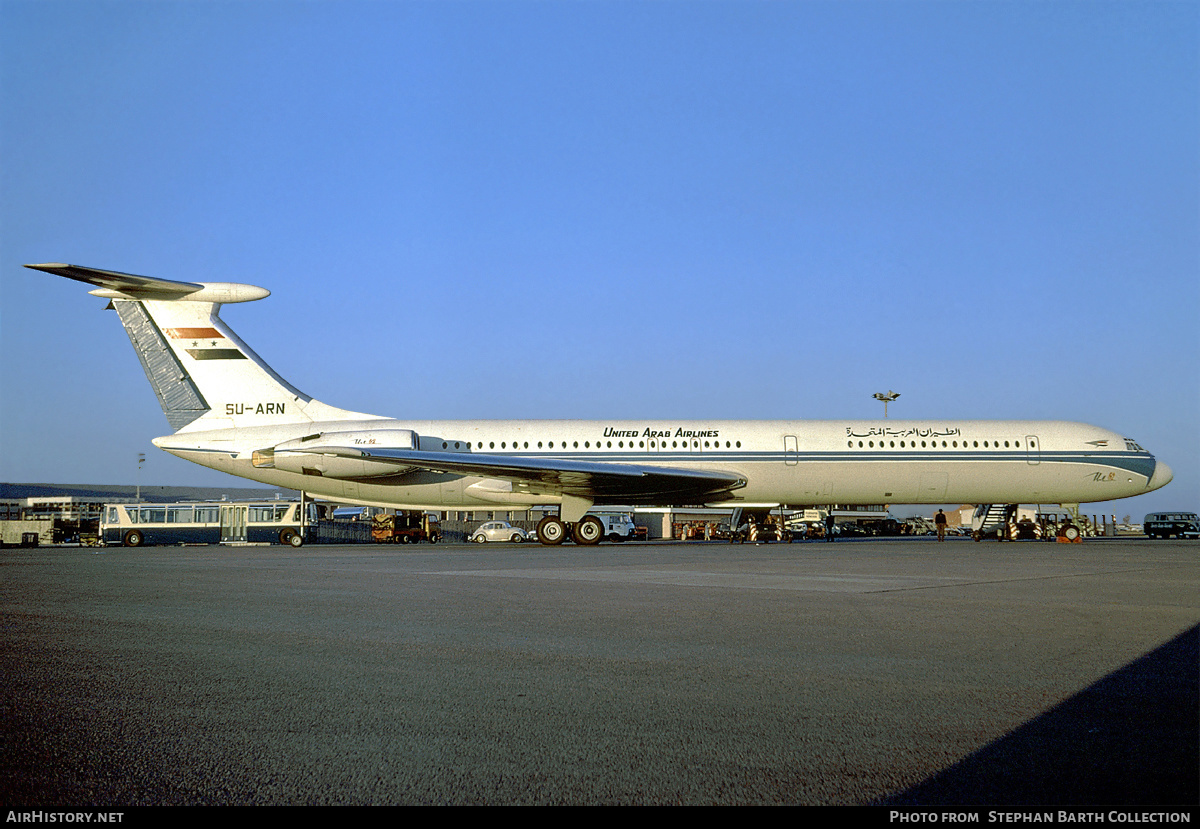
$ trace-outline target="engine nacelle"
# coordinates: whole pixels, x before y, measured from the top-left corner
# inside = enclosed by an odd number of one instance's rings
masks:
[[[342,479],[363,478],[402,474],[414,467],[390,462],[345,457],[346,451],[369,451],[373,449],[393,449],[414,450],[418,449],[418,435],[410,430],[390,429],[364,431],[319,433],[284,442],[270,449],[253,452],[253,465],[258,468],[273,468],[289,472]]]

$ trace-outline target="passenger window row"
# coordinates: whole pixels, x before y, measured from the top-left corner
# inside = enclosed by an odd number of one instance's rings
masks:
[[[1021,448],[1021,441],[993,441],[989,440],[979,441],[961,441],[961,447],[959,441],[920,441],[918,446],[918,441],[877,441],[860,441],[848,441],[848,448],[989,448],[993,449],[1006,448]]]
[[[614,441],[599,442],[584,441],[582,448],[589,449],[615,448],[624,449],[646,448],[648,442],[644,441],[631,441],[617,441],[614,448]],[[704,449],[739,448],[743,445],[739,441],[725,441],[723,448],[720,442],[707,440],[702,443]],[[568,448],[568,441],[537,441],[536,449]],[[500,441],[499,449],[531,449],[529,440],[522,443],[514,441]],[[670,442],[670,448],[700,448],[701,442],[697,439],[691,439],[690,444],[688,440]],[[454,449],[471,448],[471,444],[458,441],[453,442],[443,441],[442,449],[449,449],[452,444]],[[649,440],[649,448],[668,448],[667,440]],[[487,449],[496,449],[497,445],[493,440],[486,444]],[[485,448],[483,440],[475,443],[477,451]],[[580,449],[580,443],[576,440],[570,444],[570,448]]]

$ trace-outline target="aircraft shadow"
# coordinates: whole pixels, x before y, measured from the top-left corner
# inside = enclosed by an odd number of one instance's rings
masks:
[[[1146,655],[1106,677],[1028,723],[915,786],[883,800],[877,805],[1195,805],[1200,802],[1200,628],[1198,624]]]

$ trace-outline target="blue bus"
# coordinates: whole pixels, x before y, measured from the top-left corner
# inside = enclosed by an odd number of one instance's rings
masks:
[[[317,524],[315,504],[277,500],[273,501],[201,503],[132,503],[106,505],[101,519],[100,536],[103,544],[136,547],[148,545],[199,544],[283,544],[298,548],[310,538]]]

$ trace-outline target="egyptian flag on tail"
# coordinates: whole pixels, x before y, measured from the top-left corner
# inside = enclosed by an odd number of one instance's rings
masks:
[[[176,343],[180,344],[191,357],[197,360],[243,360],[248,358],[236,347],[237,346],[214,327],[190,327],[188,328],[164,328],[164,333]]]

